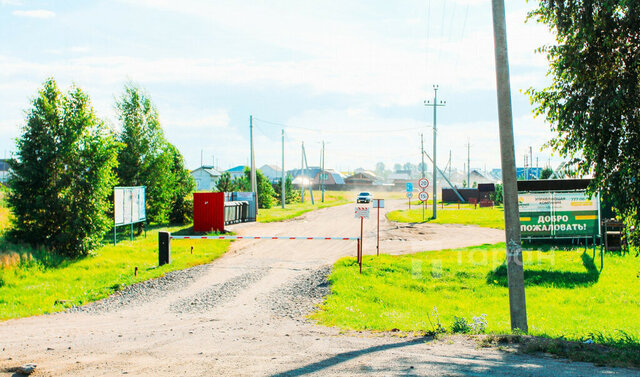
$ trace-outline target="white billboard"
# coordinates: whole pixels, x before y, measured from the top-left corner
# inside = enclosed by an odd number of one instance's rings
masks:
[[[114,218],[116,226],[141,222],[146,220],[145,197],[145,186],[139,186],[135,187],[114,187]]]

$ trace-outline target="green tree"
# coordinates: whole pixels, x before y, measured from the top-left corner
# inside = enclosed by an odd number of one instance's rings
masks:
[[[185,224],[191,221],[193,210],[193,199],[191,195],[194,191],[196,187],[196,183],[189,170],[185,168],[183,157],[178,149],[174,145],[167,143],[168,149],[173,161],[171,171],[173,179],[173,197],[171,203],[171,207],[170,222],[178,224]]]
[[[274,198],[276,194],[269,180],[263,174],[260,170],[256,170],[258,208],[263,208],[267,209],[273,207]],[[244,175],[233,180],[234,187],[238,190],[247,192],[251,191],[250,184],[250,170],[247,166],[244,171]]]
[[[96,117],[90,103],[89,97],[78,88],[72,88],[65,96],[61,93],[53,79],[49,79],[43,85],[27,114],[26,123],[17,142],[17,158],[10,160],[12,172],[9,181],[8,203],[15,218],[11,234],[13,239],[35,245],[42,245],[49,250],[72,257],[86,255],[98,246],[112,223],[106,214],[110,206],[108,198],[115,183],[114,171],[118,145],[113,136],[101,120]]]
[[[119,185],[126,186],[146,186],[146,212],[148,221],[160,223],[165,223],[169,221],[174,195],[173,185],[175,180],[172,171],[175,164],[171,149],[165,139],[159,120],[158,114],[150,99],[137,87],[131,84],[126,84],[124,92],[119,99],[116,106],[122,127],[119,139],[123,146],[118,155],[118,173]]]
[[[494,202],[495,206],[503,203],[503,188],[502,184],[495,184],[495,190],[492,194],[491,192],[490,199]]]
[[[300,201],[300,194],[298,190],[294,190],[292,182],[292,176],[287,173],[285,181],[285,204],[295,203]],[[275,198],[281,203],[281,184],[282,178],[279,181],[273,184],[273,188],[275,192]]]
[[[553,174],[553,170],[549,167],[547,167],[543,169],[540,174],[540,179],[550,179],[550,178]]]
[[[540,90],[532,88],[528,90],[532,101],[536,105],[535,114],[545,117],[551,128],[558,135],[547,144],[561,155],[570,158],[578,173],[593,176],[590,192],[600,190],[603,196],[611,200],[618,213],[632,231],[631,241],[636,245],[640,244],[640,131],[640,44],[640,2],[628,0],[541,0],[538,9],[530,13],[530,18],[547,25],[555,34],[556,40],[554,44],[541,47],[540,51],[546,54],[550,63],[549,75],[553,80],[550,86]]]
[[[232,192],[236,189],[234,185],[229,172],[223,172],[218,181],[216,185],[216,188],[217,192]]]
[[[546,54],[550,64],[549,75],[554,80],[549,87],[540,90],[532,88],[528,90],[532,103],[536,104],[535,115],[544,116],[557,136],[547,144],[562,156],[570,158],[577,174],[594,176],[589,191],[601,190],[603,196],[612,202],[619,216],[624,219],[631,231],[631,243],[640,245],[640,146],[640,47],[640,2],[628,0],[541,0],[539,8],[530,13],[529,17],[547,25],[555,34],[556,40],[554,44],[541,47],[540,51]]]

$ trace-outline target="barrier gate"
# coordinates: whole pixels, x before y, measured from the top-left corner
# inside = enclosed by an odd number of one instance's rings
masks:
[[[190,235],[186,236],[180,235],[173,235],[169,232],[159,232],[159,265],[169,264],[171,257],[171,239],[197,239],[220,240],[328,240],[351,241],[357,241],[357,260],[360,266],[360,272],[362,272],[362,243],[360,237],[325,237],[277,236],[206,236]]]

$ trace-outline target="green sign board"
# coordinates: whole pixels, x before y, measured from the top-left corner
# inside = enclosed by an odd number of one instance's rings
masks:
[[[520,216],[521,236],[527,238],[567,238],[600,236],[600,228],[599,195],[589,198],[584,191],[573,191],[569,192],[522,192],[518,194]]]

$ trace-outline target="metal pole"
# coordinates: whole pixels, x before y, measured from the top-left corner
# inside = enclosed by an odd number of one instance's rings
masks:
[[[322,201],[324,204],[325,192],[325,183],[324,185],[325,179],[325,143],[326,142],[322,141],[322,166],[321,170],[322,170],[321,176],[322,194]]]
[[[284,210],[285,206],[285,192],[286,180],[284,162],[284,129],[282,129],[282,169],[281,190],[281,206]]]
[[[360,247],[360,263],[359,261],[360,267],[360,273],[362,273],[362,268],[363,250],[363,217],[361,217],[361,231],[360,236],[361,240]]]
[[[308,164],[306,156],[306,151],[304,147],[304,142],[302,146],[303,159],[305,166],[305,175],[308,174],[309,167]],[[311,179],[309,177],[309,191],[312,205],[315,205],[313,194],[312,185]]]
[[[377,203],[377,244],[377,256],[379,256],[379,237],[380,231],[379,233],[380,225],[380,201],[378,198]]]
[[[252,115],[250,115],[250,149],[251,147],[250,156],[251,157],[250,164],[250,177],[251,191],[257,193],[256,169],[255,164],[254,146],[253,139],[253,134]]]
[[[470,142],[468,139],[468,152],[467,171],[467,184],[470,189],[472,186],[470,180]]]
[[[422,174],[421,178],[425,178],[425,172],[424,153],[424,144],[423,135],[421,132],[421,168]]]
[[[528,332],[524,283],[521,240],[517,191],[517,184],[511,103],[509,70],[504,0],[492,0],[492,5],[496,74],[501,154],[501,160],[503,179],[504,210],[505,216],[505,229],[507,245],[507,265],[511,324],[512,330],[518,329],[526,333]]]
[[[305,195],[304,180],[305,176],[304,175],[305,172],[304,167],[304,153],[303,155],[304,147],[304,142],[302,142],[301,157],[301,167],[300,171],[301,183],[301,203],[304,203],[304,193]]]

